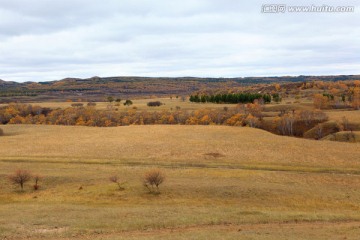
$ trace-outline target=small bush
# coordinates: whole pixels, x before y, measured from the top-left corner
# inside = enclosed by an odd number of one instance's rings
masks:
[[[84,104],[82,103],[74,103],[70,105],[73,107],[78,108],[83,107]]]
[[[119,189],[119,190],[123,190],[125,189],[121,186],[126,182],[121,182],[123,183],[120,182],[118,176],[116,175],[114,175],[112,176],[108,179],[112,182],[117,184]]]
[[[151,107],[160,106],[163,104],[159,101],[151,101],[153,102],[149,102],[148,101],[147,106]]]
[[[91,107],[95,107],[96,105],[96,103],[94,102],[89,102],[88,101],[87,106]]]
[[[161,170],[157,169],[153,169],[145,173],[143,177],[143,185],[148,189],[150,193],[159,193],[159,186],[163,183],[165,179],[165,175],[164,174]]]
[[[34,183],[33,187],[35,191],[39,189],[40,188],[39,181],[43,179],[43,177],[39,175],[34,175],[33,178],[35,182],[35,185]]]
[[[134,103],[130,100],[126,100],[124,104],[122,105],[127,106],[129,106],[133,104]]]

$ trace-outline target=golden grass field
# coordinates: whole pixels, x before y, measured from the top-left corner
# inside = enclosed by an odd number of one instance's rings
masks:
[[[135,107],[140,111],[146,110],[147,111],[156,111],[176,109],[177,106],[184,110],[195,110],[207,108],[208,109],[215,109],[227,107],[230,108],[236,106],[233,104],[199,103],[195,103],[191,102],[187,99],[184,101],[179,98],[172,97],[172,99],[168,98],[159,98],[137,99],[132,99],[133,105],[129,106],[123,106],[124,100],[117,106],[117,103],[113,102],[114,103],[109,104],[109,102],[96,102],[96,109],[106,109],[110,104],[114,108],[116,108],[120,111],[126,111]],[[279,104],[270,104],[266,106],[266,109],[278,111],[278,108],[282,108],[287,107],[290,109],[306,109],[312,107],[312,103],[304,99],[302,99],[301,103],[294,103],[296,100],[292,98],[288,98],[283,100],[283,102]],[[72,104],[77,103],[82,103],[85,107],[87,104],[87,102],[33,102],[28,104],[37,105],[54,109],[59,108],[64,108],[71,107]],[[164,105],[157,107],[148,107],[147,103],[151,101],[161,101]],[[8,104],[0,104],[0,106],[4,106]],[[287,104],[290,102],[292,104]]]
[[[1,127],[6,135],[0,137],[0,239],[222,239],[358,239],[360,232],[360,144],[328,141],[318,141],[278,136],[258,129],[218,126],[136,126],[105,128],[29,125],[6,125]],[[39,192],[32,190],[31,183],[26,184],[24,193],[8,182],[7,176],[19,167],[44,176]],[[143,172],[156,167],[164,171],[167,177],[159,195],[148,194],[140,180]],[[107,179],[115,173],[125,182],[125,190],[119,192],[116,185]]]
[[[176,109],[177,106],[181,107],[181,109],[192,110],[203,109],[204,107],[213,109],[218,108],[222,108],[226,106],[229,107],[233,107],[235,104],[220,104],[210,103],[202,104],[189,102],[189,100],[183,101],[179,98],[172,97],[172,99],[168,98],[162,98],[140,99],[132,99],[133,105],[129,106],[125,106],[122,104],[126,101],[123,100],[117,107],[117,103],[113,102],[114,103],[109,104],[109,102],[96,102],[96,109],[107,109],[108,105],[112,105],[113,108],[118,108],[119,111],[126,111],[135,107],[136,107],[139,112],[145,110],[150,111],[159,110],[157,111]],[[58,108],[65,108],[70,107],[75,102],[42,102],[38,103],[34,102],[29,104],[35,105],[39,105],[43,107],[47,107],[55,109]],[[147,103],[151,101],[161,101],[164,105],[156,107],[147,107]],[[86,106],[88,102],[81,102]]]

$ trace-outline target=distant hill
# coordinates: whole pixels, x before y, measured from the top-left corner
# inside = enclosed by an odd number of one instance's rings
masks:
[[[199,90],[210,89],[221,89],[236,88],[250,85],[261,84],[271,84],[276,82],[283,83],[296,83],[316,80],[327,81],[353,80],[360,79],[360,75],[339,75],[337,76],[300,76],[294,77],[290,76],[274,77],[256,77],[234,78],[207,78],[185,77],[170,78],[164,77],[94,77],[85,79],[75,78],[66,78],[58,81],[38,82],[30,82],[20,83],[0,80],[0,102],[23,101],[21,102],[36,101],[62,101],[68,99],[74,100],[81,99],[85,101],[102,101],[105,97],[110,95],[122,98],[148,97],[154,95],[158,96],[181,95],[187,95]]]

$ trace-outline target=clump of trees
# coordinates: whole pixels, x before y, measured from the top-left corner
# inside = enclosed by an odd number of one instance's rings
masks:
[[[145,173],[142,180],[143,182],[143,186],[148,189],[149,193],[153,193],[158,194],[159,192],[160,194],[159,187],[165,180],[165,175],[161,170],[157,169],[152,169]]]
[[[282,100],[282,98],[279,93],[273,93],[272,96],[272,100],[277,103],[281,102]]]
[[[354,84],[349,86],[342,84],[332,86],[332,85],[328,86],[328,91],[321,93],[314,94],[313,99],[313,104],[316,109],[329,109],[336,108],[334,109],[343,108],[352,108],[356,110],[360,109],[360,87],[356,81],[354,81]]]
[[[260,99],[266,103],[270,103],[271,101],[271,95],[267,94],[253,93],[230,93],[226,94],[222,94],[210,95],[205,94],[201,95],[191,95],[189,99],[191,103],[192,102],[200,102],[204,103],[208,102],[217,103],[229,103],[233,104],[242,103],[252,103],[256,100],[260,100]]]
[[[164,105],[159,101],[150,101],[152,102],[148,102],[147,105],[147,106],[152,107]]]
[[[9,181],[13,184],[16,185],[20,186],[22,192],[24,189],[25,184],[31,180],[32,178],[34,181],[33,189],[36,191],[40,188],[39,182],[44,178],[42,176],[37,174],[33,175],[30,171],[22,169],[18,169],[13,173],[8,176]]]
[[[278,117],[270,123],[265,118],[263,99],[259,100],[254,100],[254,103],[238,104],[233,107],[220,108],[216,109],[201,109],[193,111],[183,110],[179,107],[170,110],[152,111],[139,111],[129,108],[125,111],[114,111],[111,109],[104,110],[86,106],[78,107],[71,107],[63,109],[51,109],[43,108],[26,104],[10,104],[0,108],[0,123],[5,124],[38,124],[61,125],[73,125],[86,126],[107,127],[135,125],[171,124],[194,125],[216,125],[239,126],[245,126],[263,129],[277,134],[302,137],[304,133],[318,124],[327,120],[327,116],[320,110],[311,111],[297,110],[286,112],[286,110],[281,111]],[[322,97],[327,99],[326,95]]]
[[[319,124],[324,122],[328,120],[328,116],[324,112],[317,110],[313,111],[309,110],[298,110],[296,111],[291,111],[287,113],[283,113],[278,116],[274,121],[277,133],[281,135],[294,136],[302,137],[305,132]]]

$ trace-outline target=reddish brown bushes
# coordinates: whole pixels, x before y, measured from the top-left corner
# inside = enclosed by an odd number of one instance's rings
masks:
[[[164,174],[161,170],[157,169],[152,169],[154,170],[150,170],[144,174],[143,179],[142,179],[144,187],[146,187],[149,191],[151,193],[159,193],[159,186],[163,183],[165,179],[165,175]]]

